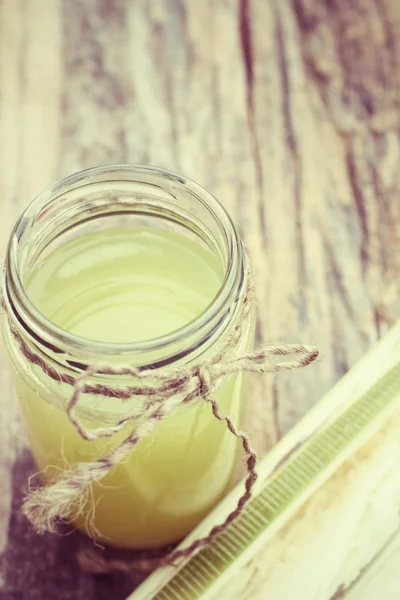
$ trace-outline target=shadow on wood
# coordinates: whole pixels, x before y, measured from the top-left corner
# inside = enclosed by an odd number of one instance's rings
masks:
[[[140,574],[131,576],[122,574],[97,576],[82,572],[77,565],[75,558],[77,551],[89,544],[86,537],[77,532],[62,536],[49,534],[39,535],[34,532],[20,509],[28,478],[36,470],[29,452],[25,451],[15,464],[13,474],[13,497],[12,514],[9,525],[7,550],[0,558],[0,597],[9,600],[25,600],[58,598],[58,600],[103,599],[124,600],[144,576]],[[2,589],[1,581],[5,582]]]

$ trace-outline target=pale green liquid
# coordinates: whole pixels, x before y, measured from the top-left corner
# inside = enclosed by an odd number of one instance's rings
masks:
[[[38,309],[59,327],[92,340],[126,343],[146,340],[167,334],[187,324],[202,313],[218,292],[223,275],[220,264],[211,251],[182,235],[158,230],[121,228],[89,234],[56,250],[41,262],[28,283],[28,292]],[[119,465],[97,485],[93,486],[92,503],[86,507],[84,515],[73,520],[76,525],[91,534],[104,543],[124,547],[156,547],[179,539],[189,532],[223,496],[230,482],[237,455],[237,441],[212,415],[209,407],[200,402],[186,410],[161,422],[152,436],[141,441],[125,463]],[[64,412],[52,404],[42,391],[39,396],[31,381],[19,372],[16,383],[29,431],[33,453],[40,469],[47,469],[44,478],[51,478],[62,468],[75,462],[92,460],[106,453],[111,441],[84,442],[68,420]],[[241,382],[241,377],[223,383],[216,395],[222,410],[237,422],[240,418]],[[70,394],[71,389],[60,389],[60,393]],[[121,440],[120,435],[111,445]]]
[[[87,235],[65,246],[49,255],[34,273],[27,286],[29,294],[38,309],[55,324],[77,335],[93,340],[115,343],[125,343],[143,341],[162,336],[180,328],[199,316],[206,308],[218,291],[222,278],[221,266],[210,250],[184,236],[153,229],[130,229],[109,230]]]

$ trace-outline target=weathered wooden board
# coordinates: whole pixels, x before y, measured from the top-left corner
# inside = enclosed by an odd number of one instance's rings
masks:
[[[257,271],[258,341],[300,341],[319,345],[325,360],[305,372],[254,381],[249,403],[248,427],[259,453],[267,451],[380,336],[400,309],[400,168],[400,4],[391,0],[137,0],[0,0],[0,252],[4,249],[13,222],[24,207],[41,189],[73,171],[107,162],[147,163],[176,170],[207,186],[225,205],[238,225]],[[22,485],[33,468],[26,453],[4,355],[0,359],[0,598],[123,598],[133,583],[122,577],[96,579],[78,571],[73,552],[82,542],[81,538],[38,538],[18,514]]]

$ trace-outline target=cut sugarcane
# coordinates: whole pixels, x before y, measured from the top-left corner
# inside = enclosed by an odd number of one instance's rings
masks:
[[[243,515],[238,519],[206,549],[197,553],[179,567],[162,568],[153,573],[130,598],[134,600],[189,600],[199,598],[203,600],[255,600],[267,597],[282,600],[326,600],[342,594],[391,537],[399,526],[400,478],[400,323],[374,348],[331,391],[261,462],[260,475],[255,494]],[[197,537],[204,535],[233,508],[242,490],[241,483],[183,543],[182,548]]]

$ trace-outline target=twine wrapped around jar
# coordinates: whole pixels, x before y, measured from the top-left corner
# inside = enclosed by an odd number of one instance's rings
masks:
[[[215,354],[194,366],[159,372],[149,369],[145,370],[132,366],[115,366],[103,364],[91,365],[78,377],[60,372],[32,350],[12,323],[9,304],[2,297],[2,304],[11,333],[21,352],[30,363],[37,366],[51,379],[71,386],[72,394],[66,409],[69,420],[84,440],[92,441],[114,436],[130,423],[134,424],[128,436],[105,456],[93,462],[80,462],[70,467],[51,484],[29,491],[23,505],[23,511],[38,533],[56,532],[60,522],[68,521],[81,512],[93,483],[101,481],[115,465],[119,463],[133,451],[140,440],[152,433],[159,422],[174,413],[178,407],[193,404],[201,400],[210,405],[215,418],[224,423],[233,436],[239,439],[246,457],[247,475],[245,481],[245,489],[235,508],[222,523],[213,527],[207,536],[196,540],[187,547],[173,551],[162,558],[141,560],[130,563],[119,561],[106,562],[100,557],[90,551],[81,556],[81,565],[94,572],[140,568],[148,569],[163,565],[172,565],[208,544],[240,515],[252,495],[252,490],[257,478],[256,467],[257,457],[251,446],[247,435],[236,428],[231,419],[221,414],[213,394],[223,380],[240,372],[271,373],[291,370],[307,366],[317,358],[319,353],[315,347],[300,345],[269,345],[256,351],[237,354],[237,348],[246,334],[245,325],[252,308],[254,291],[253,276],[248,274],[246,293],[230,335]],[[82,394],[94,394],[122,399],[134,398],[143,400],[140,409],[126,415],[113,425],[92,429],[86,428],[78,416],[76,409]],[[95,374],[112,375],[128,375],[138,382],[131,386],[117,387],[101,384],[89,383]],[[296,360],[273,363],[270,357],[299,356]]]

